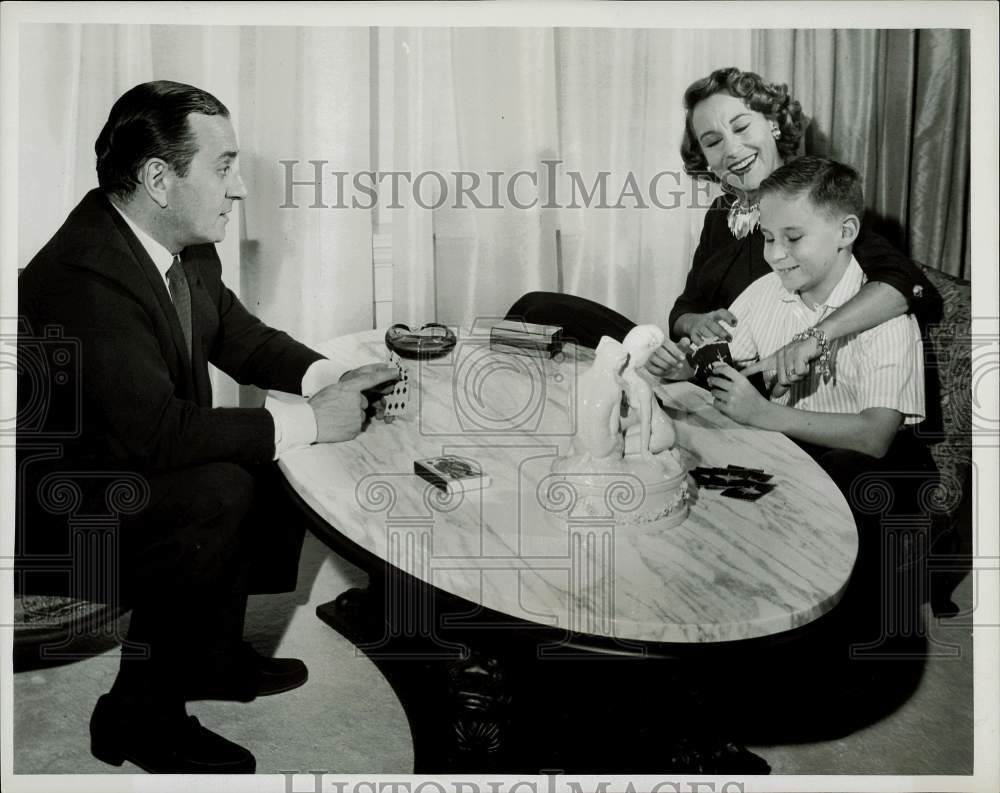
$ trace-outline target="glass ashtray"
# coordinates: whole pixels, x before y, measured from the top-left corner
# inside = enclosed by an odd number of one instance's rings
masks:
[[[427,323],[415,331],[405,324],[395,324],[386,331],[385,342],[387,348],[402,358],[426,360],[444,356],[455,347],[456,341],[455,333],[447,326],[437,323]]]

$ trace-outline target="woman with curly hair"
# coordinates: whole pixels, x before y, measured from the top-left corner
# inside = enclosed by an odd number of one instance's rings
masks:
[[[786,86],[767,83],[755,73],[725,67],[692,84],[685,93],[686,124],[681,149],[685,170],[693,178],[720,182],[724,193],[709,207],[687,281],[669,316],[669,329],[674,339],[689,338],[695,344],[730,336],[722,322],[733,324],[736,320],[726,308],[750,283],[771,271],[763,256],[764,238],[758,227],[757,190],[761,182],[786,161],[797,156],[804,127],[800,104],[789,95]],[[932,288],[923,274],[910,260],[877,234],[863,228],[853,251],[868,280],[856,296],[827,315],[816,326],[828,340],[867,330],[910,309],[929,303]],[[812,336],[784,347],[772,362],[783,387],[805,376],[820,351],[819,338]],[[672,357],[669,344],[663,348],[661,362],[667,365]],[[760,363],[745,371],[749,373],[765,368]],[[651,360],[651,367],[655,373],[657,360]]]

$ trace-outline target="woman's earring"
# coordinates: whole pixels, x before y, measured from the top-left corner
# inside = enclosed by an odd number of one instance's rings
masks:
[[[776,140],[780,139],[781,135],[780,130],[777,125],[772,123],[771,131],[774,139]]]

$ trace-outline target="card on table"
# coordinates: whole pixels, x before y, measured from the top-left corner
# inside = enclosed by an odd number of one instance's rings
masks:
[[[765,482],[772,478],[771,475],[760,472],[729,468],[698,467],[691,470],[696,479],[701,478],[722,482],[724,487],[750,481]]]
[[[725,468],[705,467],[692,468],[690,472],[699,487],[711,490],[720,490],[722,495],[745,500],[755,500],[774,489],[777,485],[768,483],[774,477],[760,469],[753,469],[730,465]]]
[[[749,468],[733,465],[729,465],[726,469],[740,475],[742,478],[761,483],[770,481],[774,475],[766,473],[763,469]]]
[[[749,483],[725,489],[721,491],[721,495],[742,500],[755,501],[775,489],[775,485],[764,483]]]
[[[693,468],[689,472],[700,487],[708,489],[722,489],[730,486],[731,483],[721,478],[720,475],[726,473],[726,469],[710,468]]]

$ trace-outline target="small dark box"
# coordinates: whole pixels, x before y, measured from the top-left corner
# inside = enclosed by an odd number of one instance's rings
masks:
[[[543,325],[512,320],[503,320],[496,323],[491,329],[490,340],[490,349],[502,352],[540,357],[551,357],[562,351],[562,327],[553,325]]]

